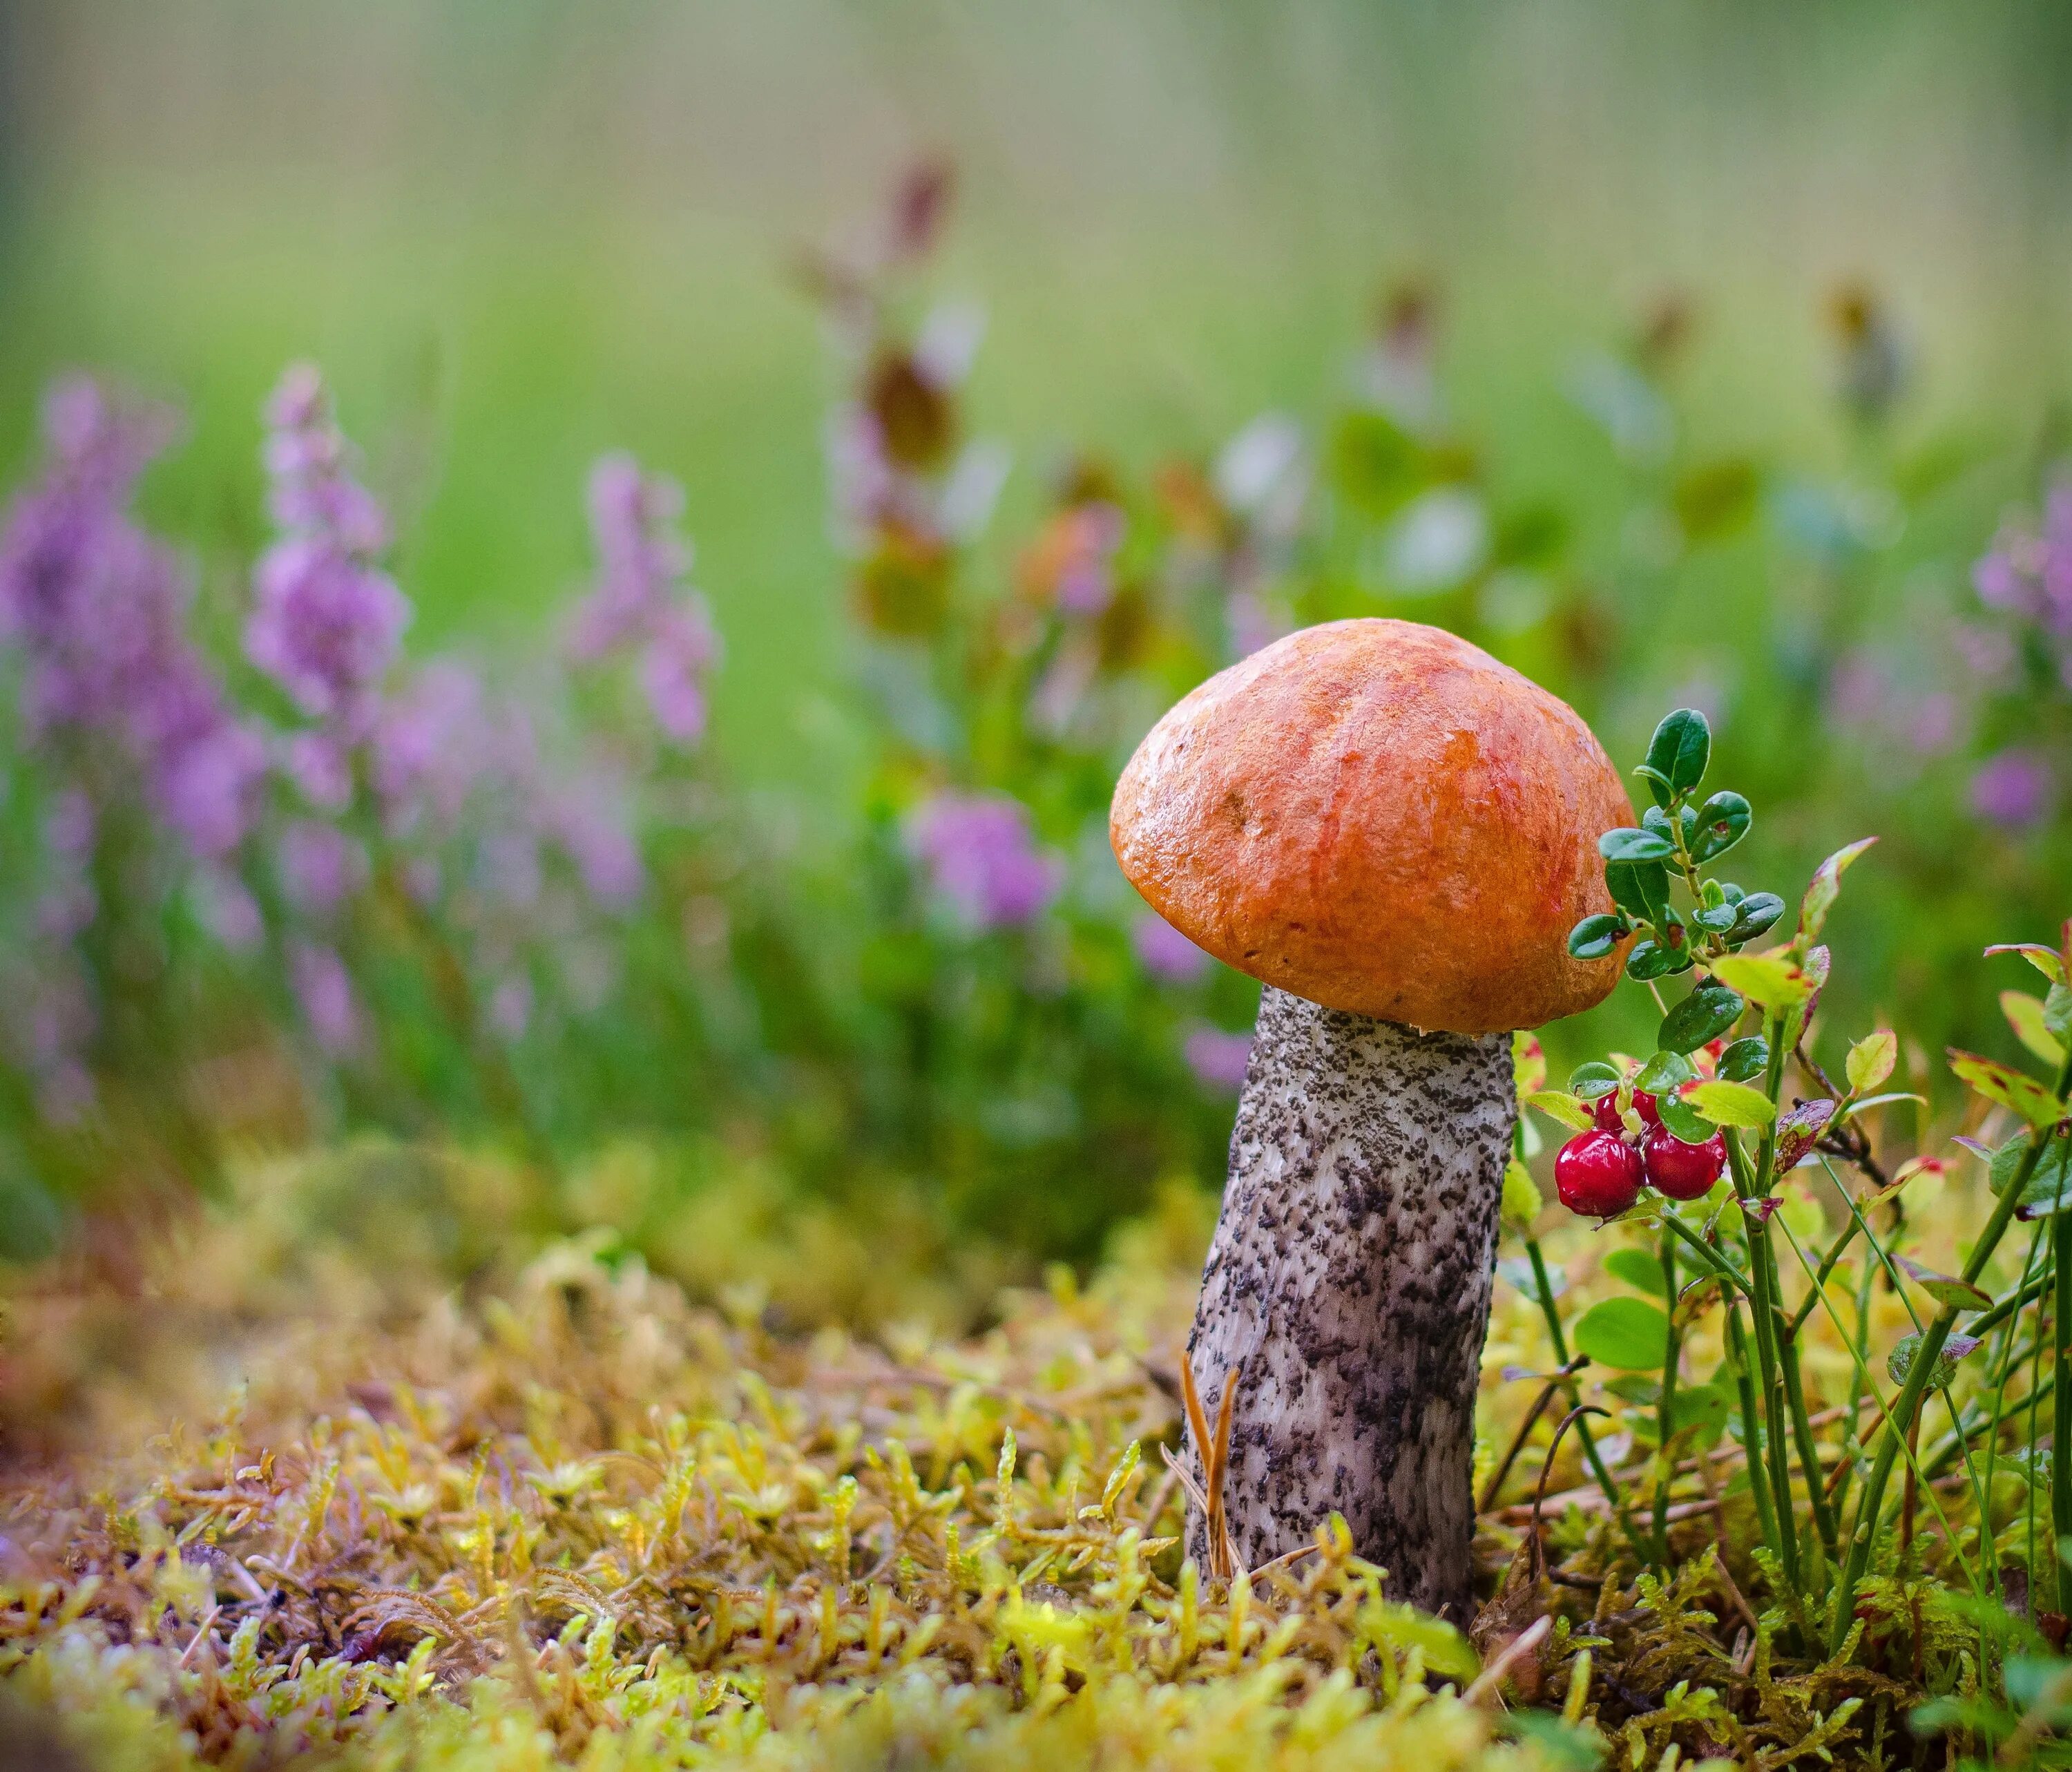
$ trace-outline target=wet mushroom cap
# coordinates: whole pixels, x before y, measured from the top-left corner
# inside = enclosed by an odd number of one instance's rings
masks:
[[[1583,917],[1610,909],[1597,838],[1635,819],[1616,769],[1580,716],[1555,696],[1458,637],[1417,623],[1363,618],[1322,624],[1288,636],[1200,685],[1161,719],[1124,770],[1112,802],[1110,839],[1124,872],[1158,913],[1211,954],[1254,977],[1321,1004],[1424,1028],[1475,1034],[1535,1027],[1597,1003],[1617,982],[1619,956],[1579,962],[1567,953],[1568,932]]]

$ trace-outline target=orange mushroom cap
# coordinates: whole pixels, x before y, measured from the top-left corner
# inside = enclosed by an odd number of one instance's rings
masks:
[[[1164,715],[1124,769],[1112,802],[1110,839],[1124,872],[1156,910],[1198,945],[1236,969],[1322,1005],[1424,1028],[1478,1034],[1534,1027],[1596,1004],[1618,980],[1619,957],[1581,962],[1569,956],[1565,938],[1578,919],[1612,909],[1596,841],[1603,832],[1635,822],[1618,773],[1581,719],[1562,701],[1460,637],[1423,624],[1379,618],[1328,623],[1289,635],[1205,682]]]

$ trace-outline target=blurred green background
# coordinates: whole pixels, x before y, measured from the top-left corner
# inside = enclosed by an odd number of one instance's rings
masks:
[[[861,212],[917,150],[947,150],[964,177],[943,286],[983,302],[991,320],[972,402],[979,426],[1014,440],[1024,472],[1082,439],[1137,464],[1170,447],[1210,447],[1261,409],[1328,406],[1381,280],[1416,273],[1442,289],[1451,398],[1512,478],[1584,484],[1594,433],[1560,385],[1570,358],[1668,287],[1692,290],[1704,312],[1686,377],[1692,412],[1719,447],[1749,435],[1821,441],[1830,381],[1819,307],[1838,278],[1863,277],[1890,303],[1919,368],[1908,425],[2019,433],[2065,380],[2072,284],[2072,16],[2050,5],[1274,4],[751,5],[6,2],[0,257],[0,468],[27,454],[34,390],[57,365],[105,366],[187,398],[193,440],[153,483],[154,514],[234,570],[257,519],[254,409],[289,356],[324,362],[380,485],[408,513],[401,563],[426,643],[486,633],[520,641],[586,568],[578,486],[598,450],[623,444],[684,481],[701,574],[728,639],[717,731],[735,770],[770,782],[839,781],[840,727],[816,713],[839,667],[838,579],[824,530],[818,436],[828,386],[814,314],[787,278],[791,255]],[[1637,706],[1605,736],[1630,749],[1655,710]]]
[[[780,1017],[736,1016],[753,1115],[825,1120],[787,1165],[833,1167],[866,1112],[817,1107],[898,1064],[904,998],[847,1029],[893,917],[854,889],[846,840],[874,818],[883,861],[915,781],[855,695],[849,572],[829,534],[822,431],[843,383],[798,270],[806,249],[860,227],[918,156],[944,155],[958,170],[957,212],[928,286],[983,307],[989,330],[963,407],[972,431],[1010,443],[1017,468],[973,578],[994,598],[1076,449],[1096,451],[1137,488],[1168,457],[1204,460],[1261,412],[1288,412],[1327,440],[1385,288],[1433,291],[1449,447],[1497,519],[1553,513],[1541,612],[1507,628],[1467,590],[1422,599],[1359,567],[1382,518],[1327,484],[1320,548],[1297,572],[1297,614],[1391,613],[1453,623],[1574,699],[1625,764],[1667,707],[1700,700],[1718,720],[1718,781],[1749,793],[1758,816],[1739,877],[1793,897],[1819,857],[1872,830],[1887,838],[1836,917],[1836,1026],[1889,1020],[1909,1036],[1905,1080],[1955,1102],[1932,1055],[1947,1036],[2016,1057],[1981,945],[2049,935],[2066,909],[2068,692],[1993,692],[1935,757],[1897,756],[1873,717],[1845,731],[1829,690],[1852,659],[1891,668],[1894,701],[1938,691],[1951,621],[1975,616],[1969,575],[2006,511],[2033,506],[2072,363],[2072,13],[2043,5],[1268,4],[757,5],[0,2],[0,482],[29,465],[37,389],[62,367],[98,369],[183,403],[189,438],[146,483],[146,514],[200,561],[206,617],[226,657],[263,530],[257,411],[287,361],[316,359],[401,531],[394,565],[417,609],[411,645],[534,655],[591,568],[581,488],[599,452],[623,447],[684,484],[701,587],[726,640],[710,748],[721,777],[828,834],[837,864],[795,921],[828,948],[827,994],[779,1065],[760,1064]],[[1014,1195],[1055,1170],[1088,1195],[1084,1222],[1045,1236],[1075,1255],[1157,1178],[1093,1119],[1067,1140],[966,1164]],[[1112,880],[1107,933],[1075,951],[1089,1020],[1043,1036],[1111,1081],[1148,1043],[1113,1003],[1153,999],[1126,959],[1133,904]],[[975,1150],[996,1105],[1067,1089],[1051,1049],[1016,1044],[1048,1017],[1050,987],[1033,971],[1001,999],[1010,1056],[956,1084]],[[629,1015],[594,1068],[653,1078],[569,1135],[718,1119]],[[1181,1081],[1178,1008],[1157,999],[1165,1075],[1117,1086],[1147,1123],[1184,1125],[1187,1174],[1212,1182],[1229,1100]],[[2058,815],[1992,830],[1966,810],[1967,772],[1999,746],[2053,745]],[[1901,371],[1889,414],[1852,426],[1838,396],[1837,291],[1861,290]],[[1659,378],[1674,459],[1623,459],[1577,388],[1608,365]],[[1548,1039],[1557,1069],[1611,1043],[1645,1050],[1658,1012],[1637,986]],[[1037,806],[1046,842],[1097,851],[1104,777],[1068,815]],[[1651,366],[1635,336],[1673,299],[1688,340]],[[957,954],[923,949],[937,970],[897,990],[962,1000]],[[1682,503],[1707,477],[1740,489],[1708,534]],[[886,1163],[935,1186],[960,1162],[893,1144]],[[658,924],[633,967],[681,966],[682,931]],[[1104,1151],[1128,1197],[1078,1162]],[[806,1001],[773,969],[764,1006]]]

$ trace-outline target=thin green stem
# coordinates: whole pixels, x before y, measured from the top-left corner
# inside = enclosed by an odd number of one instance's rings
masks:
[[[1753,1301],[1753,1296],[1749,1280],[1671,1209],[1663,1213],[1662,1222],[1669,1231],[1695,1251],[1702,1266],[1725,1285]]]
[[[1785,1386],[1778,1366],[1776,1333],[1780,1321],[1775,1301],[1774,1262],[1769,1259],[1768,1219],[1750,1213],[1746,1215],[1753,1290],[1752,1325],[1766,1426],[1765,1442],[1778,1531],[1775,1547],[1787,1581],[1795,1590],[1801,1584],[1795,1517],[1790,1475],[1790,1430],[1785,1426]],[[1737,1190],[1745,1202],[1759,1197],[1737,1136],[1730,1130],[1725,1139]]]
[[[1831,1642],[1833,1652],[1839,1652],[1852,1623],[1856,1593],[1868,1566],[1886,1486],[1905,1436],[1905,1426],[1918,1408],[1959,1311],[1946,1305],[1922,1337],[1860,1502],[1836,1600]],[[2000,1195],[1964,1268],[1962,1277],[1975,1284],[2013,1220],[2022,1196],[2056,1129],[2032,1128],[2029,1144],[2005,1191]],[[2068,1054],[2058,1074],[2054,1094],[2062,1105],[2072,1089],[2072,1054]]]
[[[2063,1399],[2072,1395],[2072,1347],[2068,1347],[2068,1332],[2072,1330],[2072,1212],[2059,1212],[2054,1216],[2051,1230],[2056,1275],[2053,1328],[2054,1370],[2054,1420],[2063,1419]],[[2067,1567],[2061,1548],[2072,1535],[2072,1446],[2065,1445],[2065,1436],[2054,1431],[2055,1451],[2051,1465],[2051,1501],[2057,1576],[2058,1609],[2060,1612],[2072,1611],[2072,1568]]]
[[[1860,1452],[1857,1432],[1863,1398],[1875,1389],[1867,1366],[1872,1295],[1877,1267],[1874,1262],[1864,1261],[1854,1299],[1853,1335],[1842,1337],[1852,1354],[1852,1368],[1848,1407],[1844,1420],[1845,1455],[1850,1453],[1852,1440]],[[1836,1520],[1842,1519],[1847,1498],[1856,1474],[1856,1457],[1846,1456],[1844,1469],[1829,1504]],[[1815,1296],[1824,1300],[1824,1291]]]
[[[1751,1489],[1765,1544],[1774,1553],[1780,1542],[1774,1506],[1762,1454],[1763,1434],[1752,1380],[1747,1336],[1742,1326],[1738,1304],[1730,1295],[1725,1303],[1726,1337],[1732,1358],[1742,1420],[1742,1440]]]
[[[1680,1358],[1680,1335],[1676,1320],[1676,1239],[1665,1230],[1659,1253],[1669,1309],[1663,1381],[1659,1397],[1654,1527],[1655,1555],[1658,1565],[1665,1570],[1670,1566],[1667,1513],[1674,1466],[1671,1451],[1676,1383]]]
[[[1959,1543],[1955,1528],[1930,1482],[1928,1474],[1916,1448],[1910,1444],[1904,1448],[1909,1468],[1946,1539],[1954,1547]],[[1868,1369],[1865,1344],[1860,1334],[1856,1340],[1843,1337],[1851,1351],[1857,1385],[1868,1387],[1875,1397],[1875,1387]],[[1794,1255],[1810,1275],[1812,1264],[1786,1226],[1785,1233]],[[1843,1327],[1832,1302],[1823,1298],[1823,1304],[1839,1335]],[[1967,1564],[1967,1573],[1975,1590],[1984,1593],[1978,1571]],[[1868,1286],[1861,1295],[1861,1309],[1859,1317],[1860,1330],[1869,1307]],[[1947,1404],[1951,1402],[1947,1386],[1941,1392]],[[1833,1504],[1834,1516],[1840,1519],[1839,1500]],[[1852,1401],[1862,1394],[1860,1388],[1852,1392]],[[1956,1412],[1951,1404],[1953,1420]]]
[[[1618,1486],[1605,1462],[1586,1420],[1578,1416],[1575,1424],[1586,1460],[1636,1553],[1644,1563],[1648,1560],[1648,1549],[1630,1518]],[[1557,1366],[1567,1366],[1570,1358],[1544,1254],[1536,1238],[1527,1234],[1523,1239],[1535,1277],[1537,1297],[1547,1323]],[[1565,1382],[1572,1402],[1581,1403],[1580,1387],[1572,1377]]]

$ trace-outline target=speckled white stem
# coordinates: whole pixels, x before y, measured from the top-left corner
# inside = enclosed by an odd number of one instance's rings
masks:
[[[1334,1510],[1345,1517],[1359,1554],[1388,1569],[1388,1594],[1466,1623],[1470,1607],[1474,1409],[1489,1313],[1502,1185],[1517,1112],[1509,1036],[1431,1033],[1323,1008],[1269,987],[1264,992],[1231,1146],[1228,1180],[1187,1350],[1211,1420],[1227,1375],[1243,1362],[1224,1495],[1235,1555],[1248,1568],[1309,1542],[1317,1523]],[[1190,1547],[1207,1568],[1203,1521],[1190,1521]]]

